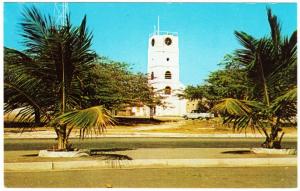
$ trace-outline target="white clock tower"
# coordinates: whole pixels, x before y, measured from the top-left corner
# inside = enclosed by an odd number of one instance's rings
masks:
[[[165,99],[162,101],[165,102],[165,106],[156,106],[155,111],[155,116],[180,116],[186,113],[186,100],[181,99],[176,95],[184,90],[184,86],[179,80],[179,57],[178,34],[174,32],[159,31],[159,22],[158,25],[158,30],[153,33],[149,35],[148,50],[148,66],[149,82],[156,91],[160,92]]]

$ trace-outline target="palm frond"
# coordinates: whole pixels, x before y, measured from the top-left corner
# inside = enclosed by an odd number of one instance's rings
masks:
[[[280,52],[281,52],[280,56],[276,57],[277,64],[270,76],[269,80],[271,84],[280,84],[285,86],[290,87],[296,84],[297,82],[297,35],[297,31],[294,31],[290,38],[286,37],[282,40],[282,42],[280,45]]]
[[[59,125],[63,126],[67,126],[68,129],[79,128],[80,130],[80,137],[83,138],[87,135],[91,135],[93,132],[97,133],[101,133],[108,127],[113,125],[114,124],[114,120],[111,116],[108,110],[101,106],[97,106],[89,108],[82,110],[78,110],[66,113],[59,116],[53,120],[50,124],[51,126],[55,126]]]
[[[21,34],[24,38],[23,44],[27,47],[27,52],[34,54],[39,54],[42,49],[42,47],[46,45],[46,41],[45,40],[48,35],[49,30],[49,23],[52,23],[50,16],[48,19],[42,15],[40,11],[34,6],[30,8],[25,8],[25,11],[21,14],[23,15],[23,19],[21,23],[20,23],[22,28],[23,33]]]
[[[254,52],[256,48],[255,43],[256,43],[256,39],[250,35],[244,32],[240,31],[241,32],[235,31],[234,33],[236,37],[242,46],[247,49],[253,52]]]
[[[280,48],[279,50],[279,46],[281,41],[281,27],[278,21],[277,16],[273,15],[271,9],[269,8],[267,8],[267,11],[268,19],[271,31],[271,35],[273,43],[275,50],[275,51],[278,55]]]
[[[295,87],[291,89],[284,94],[280,96],[275,99],[270,107],[270,111],[275,114],[275,116],[279,117],[283,119],[287,119],[287,120],[291,117],[295,117],[297,113],[297,87]]]
[[[245,116],[249,115],[250,112],[251,114],[252,109],[246,104],[239,100],[231,98],[228,98],[221,100],[220,103],[216,104],[213,108],[214,111],[219,112],[222,114],[227,115],[241,116]]]
[[[262,122],[261,122],[264,117],[264,105],[259,102],[254,101],[242,100],[235,99],[231,98],[228,98],[221,100],[221,102],[214,106],[212,110],[221,114],[222,117],[224,118],[223,123],[226,124],[233,124],[233,128],[239,131],[241,131],[249,127],[253,130],[252,131],[258,130],[260,133],[260,130],[263,126]]]

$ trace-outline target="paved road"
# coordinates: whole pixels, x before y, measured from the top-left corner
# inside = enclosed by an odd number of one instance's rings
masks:
[[[74,187],[78,188],[87,187],[101,187],[146,188],[182,188],[186,187],[193,188],[295,188],[297,185],[297,167],[252,167],[250,168],[187,168],[143,169],[112,169],[90,170],[57,171],[47,172],[5,172],[4,175],[5,186],[10,188],[15,187],[29,188],[38,187]]]
[[[105,138],[88,138],[83,140],[75,139],[71,139],[70,141],[75,147],[80,148],[97,148],[101,149],[110,148],[176,148],[243,148],[260,147],[260,144],[265,140],[262,138],[143,138],[130,137],[126,138],[111,138],[107,137]],[[4,151],[15,150],[38,150],[52,147],[56,143],[54,139],[4,139]],[[282,144],[284,148],[297,148],[297,139],[285,138]]]

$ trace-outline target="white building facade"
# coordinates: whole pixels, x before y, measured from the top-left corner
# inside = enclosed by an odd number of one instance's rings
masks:
[[[157,30],[149,36],[148,45],[148,66],[149,84],[153,87],[155,91],[162,95],[164,98],[162,101],[166,104],[163,106],[156,106],[154,115],[159,116],[181,116],[186,113],[186,103],[187,101],[183,99],[179,99],[178,94],[184,90],[184,85],[180,82],[179,75],[179,47],[178,34],[171,32],[166,32]]]

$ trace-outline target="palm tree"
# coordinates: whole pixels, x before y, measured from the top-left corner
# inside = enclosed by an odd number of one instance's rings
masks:
[[[242,65],[254,87],[250,100],[240,100],[229,98],[221,100],[214,108],[215,111],[219,111],[225,118],[224,123],[233,123],[234,128],[243,129],[249,127],[263,131],[266,137],[266,141],[262,146],[270,148],[280,148],[280,142],[284,134],[282,132],[280,139],[278,134],[281,130],[280,125],[282,120],[287,119],[296,115],[296,99],[297,59],[296,54],[297,46],[297,31],[293,32],[290,38],[286,37],[283,38],[280,31],[280,25],[276,16],[272,15],[271,9],[267,9],[268,20],[271,28],[271,38],[267,37],[256,39],[244,32],[234,32],[237,38],[243,47],[234,53],[240,65]],[[271,132],[267,134],[267,127],[271,127]]]
[[[46,86],[44,86],[39,82],[42,80],[31,75],[27,72],[35,68],[36,64],[31,57],[19,51],[12,49],[4,48],[4,85],[5,89],[4,94],[4,100],[5,104],[4,107],[5,113],[9,113],[13,111],[18,108],[21,108],[19,112],[16,117],[20,121],[25,121],[27,122],[32,120],[32,116],[35,116],[35,125],[37,126],[41,125],[41,122],[45,122],[50,120],[50,117],[46,111],[49,105],[51,96],[45,96],[47,91]],[[34,87],[36,89],[34,91],[28,86]]]
[[[72,26],[69,15],[66,16],[66,24],[61,26],[54,23],[52,18],[43,16],[35,7],[30,8],[26,8],[23,14],[23,19],[21,23],[22,29],[23,43],[26,47],[24,51],[20,51],[9,49],[5,49],[7,53],[5,61],[6,68],[5,72],[5,90],[7,110],[10,111],[16,107],[24,107],[26,111],[20,115],[30,117],[35,110],[37,115],[37,111],[44,116],[54,129],[58,137],[58,149],[66,149],[68,146],[68,138],[72,129],[76,126],[80,128],[84,137],[86,129],[94,127],[102,132],[104,128],[112,123],[109,112],[100,106],[84,109],[87,107],[85,99],[82,95],[82,90],[84,85],[82,82],[85,77],[89,75],[90,70],[93,66],[93,62],[97,55],[90,49],[92,40],[92,34],[86,29],[86,15],[83,19],[79,27]],[[23,96],[21,101],[16,100]],[[18,105],[12,105],[15,101]],[[12,98],[8,95],[14,95]],[[18,55],[18,57],[13,56]]]

